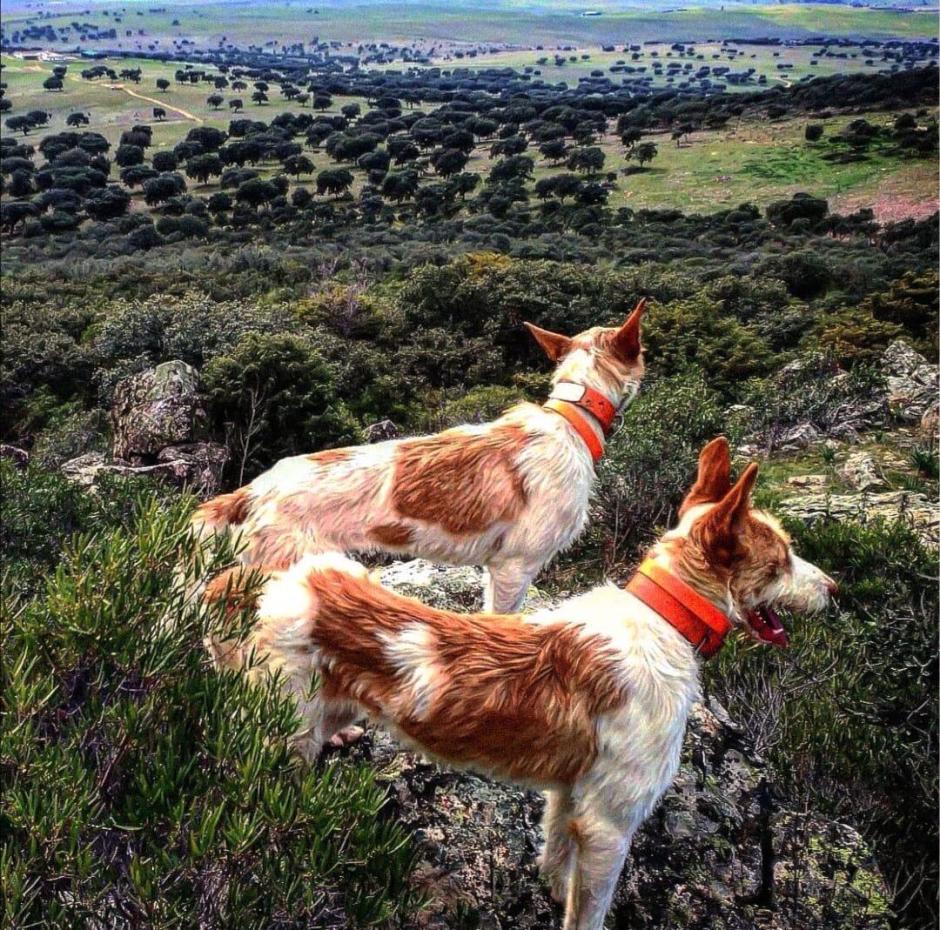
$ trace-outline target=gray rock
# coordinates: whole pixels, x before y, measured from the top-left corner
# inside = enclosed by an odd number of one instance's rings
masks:
[[[805,448],[818,442],[822,437],[818,429],[810,423],[803,423],[786,430],[779,438],[777,444],[782,451],[791,451]]]
[[[103,475],[115,475],[125,477],[155,477],[180,488],[185,488],[202,497],[207,497],[217,493],[221,480],[221,473],[229,455],[223,447],[210,443],[197,443],[185,446],[167,447],[160,452],[157,463],[146,465],[131,465],[121,460],[109,461],[103,453],[95,452],[87,453],[63,464],[60,469],[66,477],[93,491]]]
[[[793,476],[789,477],[786,482],[789,487],[804,489],[816,489],[825,487],[828,482],[827,476],[823,474],[806,474],[808,475]]]
[[[60,470],[65,477],[85,487],[93,487],[103,471],[109,467],[105,455],[100,452],[89,452],[63,463]]]
[[[921,418],[919,426],[919,431],[922,438],[931,442],[937,439],[940,428],[940,402],[936,401],[925,411]]]
[[[364,437],[366,442],[371,444],[396,438],[400,435],[399,429],[395,423],[387,418],[369,425],[364,430]]]
[[[29,453],[21,448],[6,444],[0,444],[0,458],[9,460],[17,469],[25,469],[29,462]]]
[[[170,471],[167,475],[176,486],[188,488],[191,492],[204,499],[215,495],[220,490],[223,470],[229,459],[229,454],[226,448],[216,443],[206,442],[198,442],[182,445],[165,447],[158,453],[158,463],[167,465]]]
[[[800,519],[809,524],[825,519],[863,521],[880,517],[891,522],[901,519],[908,520],[917,533],[925,542],[935,545],[940,543],[940,507],[921,493],[902,491],[887,491],[879,493],[847,494],[808,493],[781,501],[778,509],[780,513]]]
[[[121,381],[116,387],[110,416],[114,435],[113,457],[135,465],[153,464],[156,457],[165,447],[190,443],[201,438],[204,427],[205,415],[198,392],[198,375],[195,369],[181,361],[170,361]]]
[[[902,376],[909,376],[919,369],[928,365],[927,360],[903,339],[896,339],[886,348],[881,361],[881,366],[887,375]]]
[[[858,490],[864,491],[884,486],[884,481],[872,456],[864,451],[849,456],[839,468],[839,473],[850,485]]]
[[[397,561],[379,571],[379,578],[382,584],[406,596],[415,597],[433,606],[443,609],[453,609],[465,611],[478,611],[482,609],[482,596],[485,574],[482,568],[474,566],[447,567],[420,559],[406,561]],[[526,598],[526,611],[533,611],[551,606],[551,600],[531,585]]]
[[[923,356],[918,353],[903,340],[898,339],[891,343],[885,351],[882,361],[882,367],[887,377],[887,402],[892,413],[903,422],[918,423],[937,404],[938,378],[938,366],[929,364]]]
[[[890,917],[884,883],[863,840],[852,829],[823,817],[791,810],[775,784],[775,774],[748,746],[738,728],[714,697],[693,709],[677,781],[638,834],[618,887],[608,926],[633,930],[754,930],[888,930]],[[432,900],[417,925],[425,930],[450,930],[456,926],[506,930],[545,930],[561,926],[561,909],[552,901],[537,872],[542,800],[538,794],[439,766],[400,748],[382,729],[370,728],[361,742],[345,752],[374,767],[388,788],[392,815],[414,832],[421,859],[415,882]],[[432,595],[437,605],[461,610],[478,602],[479,570],[438,568],[420,561],[395,564],[381,572],[382,582],[404,594]]]

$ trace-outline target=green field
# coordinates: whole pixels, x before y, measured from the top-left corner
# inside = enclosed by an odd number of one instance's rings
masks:
[[[874,147],[865,161],[838,165],[821,157],[830,149],[826,143],[808,144],[802,139],[806,118],[764,123],[738,121],[721,130],[695,132],[677,146],[668,134],[650,134],[645,140],[657,142],[659,153],[651,167],[641,173],[625,175],[620,170],[629,165],[618,137],[611,132],[599,142],[607,157],[603,172],[618,173],[609,201],[611,208],[678,208],[688,212],[708,212],[748,201],[761,205],[802,190],[832,199],[834,209],[889,206],[898,215],[921,215],[936,208],[937,180],[934,163],[888,156]],[[116,69],[141,67],[143,80],[138,84],[83,80],[78,73],[86,63],[72,62],[63,92],[43,91],[42,82],[54,65],[3,56],[4,74],[15,113],[40,108],[53,114],[48,128],[29,133],[33,142],[48,132],[64,130],[67,114],[79,110],[90,115],[90,127],[116,144],[122,131],[141,121],[152,124],[154,143],[148,154],[174,147],[193,126],[204,124],[226,129],[232,116],[226,104],[214,111],[205,100],[212,92],[210,85],[176,84],[172,77],[180,64],[121,58],[103,62]],[[236,94],[247,102],[242,114],[269,122],[278,112],[301,110],[297,104],[285,101],[273,86],[266,106],[250,103],[250,90]],[[493,165],[488,142],[478,145],[465,170],[485,175]],[[529,152],[536,160],[535,180],[565,168],[549,168],[534,149]],[[826,139],[837,133],[854,115],[826,120]],[[311,154],[318,170],[333,164],[322,150]],[[896,114],[866,113],[872,123],[885,124]],[[152,113],[156,104],[168,111],[166,121],[154,122]],[[156,78],[165,76],[172,84],[165,94],[156,88]],[[365,181],[365,173],[354,168],[356,194]],[[352,98],[335,97],[330,111],[335,112]],[[203,196],[219,188],[217,183],[198,187]],[[262,174],[274,174],[279,168],[274,163],[262,167]],[[226,101],[236,95],[230,88],[221,92]]]
[[[804,78],[857,73],[875,73],[888,69],[877,53],[864,52],[859,46],[839,50],[848,57],[815,56],[823,47],[816,45],[783,46],[779,47],[759,45],[722,45],[719,41],[694,44],[695,54],[683,56],[665,43],[643,46],[636,61],[621,45],[613,52],[605,51],[599,46],[583,47],[574,52],[558,53],[546,50],[517,49],[476,55],[472,58],[455,58],[452,51],[434,59],[442,67],[512,67],[520,70],[529,69],[530,76],[551,83],[565,82],[572,87],[598,69],[605,72],[619,64],[644,68],[643,76],[654,78],[654,86],[668,86],[665,71],[668,63],[690,64],[692,74],[701,66],[727,66],[736,71],[755,68],[754,80],[746,85],[726,84],[729,92],[756,90],[756,79],[763,74],[769,82],[788,84]],[[607,73],[615,83],[622,78],[636,77],[640,74]],[[663,76],[653,75],[652,62],[660,62],[663,66]],[[792,69],[779,70],[777,64],[793,65]],[[722,82],[721,76],[711,75],[713,81]],[[566,60],[556,65],[556,54]],[[684,78],[676,76],[676,84]]]
[[[237,97],[245,102],[244,115],[269,122],[280,112],[301,110],[297,103],[289,103],[274,86],[269,93],[269,102],[259,107],[250,100],[252,88],[240,93],[228,88],[220,92],[226,102],[216,111],[206,101],[215,90],[208,84],[179,84],[174,81],[175,70],[185,67],[182,62],[161,62],[144,59],[107,59],[99,62],[69,61],[67,79],[62,92],[49,92],[42,88],[42,81],[52,73],[53,62],[28,61],[5,55],[0,58],[4,65],[3,78],[8,84],[8,97],[16,104],[12,114],[42,108],[53,115],[47,131],[63,130],[67,115],[76,111],[86,112],[91,121],[87,128],[102,133],[114,144],[123,131],[135,123],[148,122],[154,126],[154,151],[176,145],[193,126],[206,124],[226,129],[234,113],[228,109],[228,101]],[[138,84],[122,81],[113,84],[105,78],[91,81],[80,78],[81,70],[95,64],[104,64],[119,72],[123,69],[141,69],[141,80]],[[163,122],[155,122],[152,115],[154,106],[165,108],[167,115]],[[336,96],[329,112],[335,112],[352,98]],[[156,80],[162,77],[172,82],[166,93],[157,89]],[[199,66],[201,70],[215,74],[214,68]],[[365,100],[357,98],[359,103],[365,108]]]
[[[452,46],[492,45],[498,48],[616,43],[648,41],[684,41],[726,37],[745,38],[771,35],[792,39],[824,34],[836,36],[928,38],[936,36],[936,14],[809,4],[756,5],[674,10],[609,12],[590,18],[578,14],[586,7],[512,8],[458,2],[453,4],[361,3],[335,4],[288,2],[265,3],[261,22],[257,3],[233,2],[197,4],[161,4],[157,6],[102,4],[47,8],[51,16],[38,19],[35,9],[9,8],[3,21],[8,36],[28,21],[58,28],[76,21],[117,29],[117,38],[86,45],[134,51],[180,49],[184,40],[205,48],[228,44],[276,49],[282,44],[311,43],[315,37],[344,43],[339,51],[347,53],[363,42],[389,42],[435,49],[440,54]]]

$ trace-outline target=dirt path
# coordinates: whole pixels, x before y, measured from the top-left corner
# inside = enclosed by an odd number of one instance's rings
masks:
[[[132,97],[149,102],[166,110],[172,111],[179,114],[186,119],[190,120],[200,125],[204,123],[203,119],[184,109],[169,104],[162,100],[141,94],[121,83],[111,83],[102,85],[110,89],[123,91]],[[81,83],[83,79],[71,74],[67,77],[74,82]],[[45,71],[45,69],[37,66],[36,70]]]
[[[149,102],[164,109],[173,111],[180,114],[185,118],[200,124],[204,123],[203,119],[184,109],[168,104],[161,100],[141,94],[123,84],[106,84],[109,88],[123,91],[132,97]]]

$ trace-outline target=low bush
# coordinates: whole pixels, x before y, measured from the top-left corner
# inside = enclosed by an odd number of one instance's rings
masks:
[[[792,648],[785,652],[733,643],[709,670],[710,686],[726,701],[733,718],[743,722],[761,750],[768,752],[809,806],[855,820],[874,841],[879,861],[896,893],[895,907],[906,915],[905,926],[936,927],[936,902],[929,890],[937,869],[938,838],[936,812],[938,707],[935,698],[938,686],[936,557],[904,522],[862,524],[827,522],[809,526],[792,520],[788,525],[800,554],[836,577],[841,585],[837,605],[825,616],[792,618]]]
[[[383,816],[384,796],[368,770],[346,763],[307,770],[293,761],[286,740],[296,726],[296,714],[274,683],[250,686],[242,675],[211,670],[201,643],[208,626],[221,620],[186,605],[175,567],[196,555],[186,532],[187,503],[162,504],[151,494],[106,493],[107,505],[77,494],[59,478],[10,475],[2,462],[5,481],[4,545],[29,555],[14,591],[5,590],[2,667],[3,715],[0,755],[4,797],[0,819],[0,877],[5,927],[144,926],[152,928],[397,927],[420,903],[408,884],[415,857],[401,828]],[[55,502],[71,511],[55,522],[84,530],[63,546],[61,563],[49,573],[59,543],[40,548],[30,537],[39,508]],[[27,597],[31,578],[46,564],[43,592]],[[219,551],[201,569],[208,570],[228,556]]]
[[[668,525],[696,473],[698,454],[703,444],[723,431],[724,416],[718,395],[708,385],[702,373],[694,369],[645,386],[639,397],[627,408],[599,466],[599,478],[590,526],[582,542],[559,562],[563,575],[572,565],[591,566],[595,577],[605,572],[616,578],[625,575],[652,541]]]
[[[768,454],[778,447],[788,430],[799,424],[808,424],[824,434],[881,425],[887,416],[884,388],[884,375],[876,368],[860,364],[848,372],[841,371],[833,359],[818,354],[804,356],[768,378],[754,379],[741,387],[740,396],[745,408],[742,412],[746,430],[759,438]]]
[[[336,395],[334,373],[315,347],[303,338],[288,334],[247,333],[229,353],[212,359],[203,372],[210,417],[218,433],[226,435],[233,454],[233,480],[240,484],[284,457],[345,444],[355,444],[359,439],[359,429]]]

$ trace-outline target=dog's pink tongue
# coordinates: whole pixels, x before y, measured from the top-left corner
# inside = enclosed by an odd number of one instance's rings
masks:
[[[788,635],[778,615],[771,608],[763,607],[757,610],[748,612],[748,620],[751,626],[761,639],[778,648],[786,648],[790,645]]]

